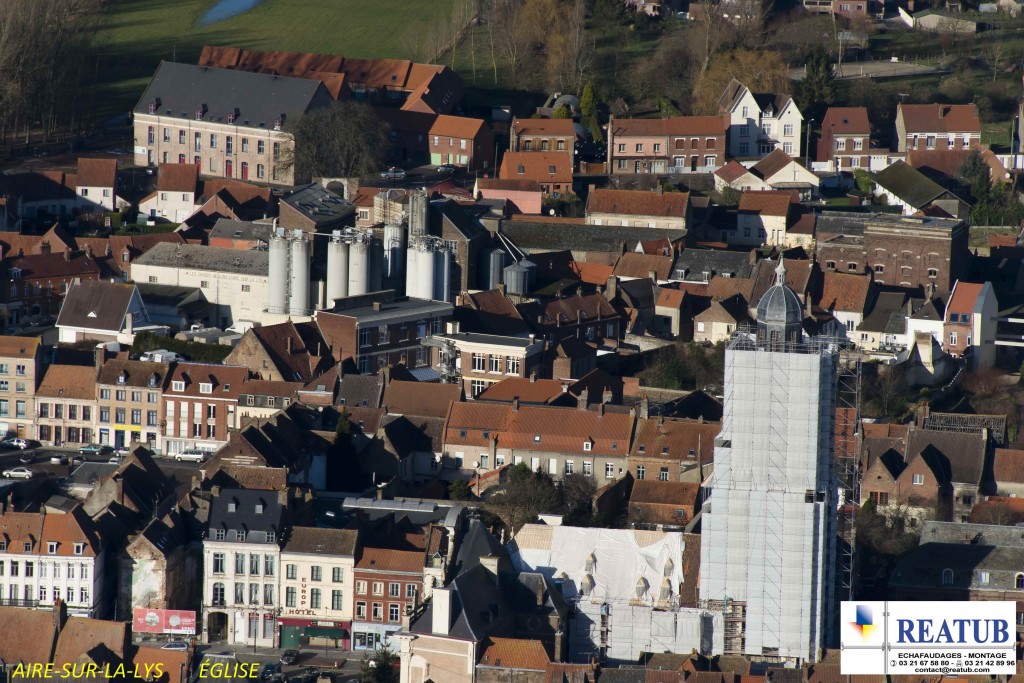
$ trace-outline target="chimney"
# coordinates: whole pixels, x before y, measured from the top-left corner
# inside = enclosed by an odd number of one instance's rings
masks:
[[[498,283],[496,287],[496,288],[500,293],[503,296],[507,295],[506,294],[506,287],[505,283]]]
[[[65,261],[70,261],[71,259],[71,249],[67,247],[65,247],[64,252],[64,257]]]
[[[536,376],[536,371],[532,371],[529,378],[530,379],[530,383],[535,383],[537,377]]]
[[[291,355],[293,350],[292,345],[292,339],[289,335],[286,339],[286,350],[287,354]]]
[[[612,403],[613,399],[613,391],[609,388],[605,388],[602,395],[602,403],[608,404]]]
[[[68,620],[67,607],[63,600],[58,598],[54,600],[53,611],[53,624],[55,631],[59,634]]]
[[[514,396],[512,402],[512,411],[514,412],[518,412],[520,405],[520,400],[518,396]]]
[[[949,108],[945,105],[940,105],[939,108],[939,113],[940,119],[944,119],[947,112]]]
[[[435,587],[432,593],[432,634],[448,636],[451,626],[451,622],[452,600],[451,589],[447,588]]]
[[[649,400],[647,395],[643,394],[640,399],[639,408],[639,418],[644,419],[649,419]]]
[[[489,555],[479,559],[480,564],[486,569],[495,585],[499,585],[499,558],[493,555]]]
[[[382,309],[382,303],[380,302],[373,302],[372,306],[372,310],[376,312],[380,312]]]
[[[658,280],[657,275],[655,271],[652,270],[648,272],[648,276],[651,281],[655,283],[657,283]]]
[[[603,403],[599,403],[597,409],[597,414],[599,418],[603,417],[605,412],[605,404]]]
[[[106,348],[105,344],[99,344],[95,347],[94,358],[94,364],[97,369],[101,367],[105,363],[106,357]]]
[[[128,312],[125,316],[125,329],[126,333],[129,338],[133,338],[133,325],[134,313]]]
[[[617,297],[617,285],[618,281],[616,277],[613,275],[608,278],[605,289],[605,298],[611,301]]]
[[[589,401],[589,389],[585,387],[581,392],[578,397],[577,406],[578,410],[583,411],[587,410],[587,408]]]
[[[283,506],[287,506],[288,502],[288,489],[286,488],[277,492],[278,503]]]

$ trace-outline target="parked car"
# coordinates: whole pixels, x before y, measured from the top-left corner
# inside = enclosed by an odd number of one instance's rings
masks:
[[[281,664],[291,665],[297,662],[299,654],[298,650],[290,649],[283,652],[279,660]]]
[[[122,456],[115,454],[110,457],[107,461],[108,464],[115,464],[119,465],[122,461]]]
[[[34,453],[24,453],[19,456],[19,461],[24,464],[29,464],[33,462],[34,458]]]
[[[453,174],[457,172],[457,168],[453,165],[449,164],[442,164],[437,167],[436,170],[438,173],[447,174]]]
[[[406,178],[406,171],[397,167],[390,167],[386,170],[380,173],[380,177],[383,179],[388,179],[401,180]]]
[[[2,476],[5,478],[16,478],[29,479],[34,476],[34,472],[25,467],[15,467],[2,472]]]
[[[186,461],[199,462],[203,462],[206,457],[206,452],[196,449],[188,449],[175,455],[174,460],[178,462]]]
[[[83,455],[103,455],[109,453],[113,450],[110,446],[97,444],[89,444],[79,449],[79,453]]]
[[[171,641],[160,648],[166,650],[187,651],[189,646],[187,642],[183,641]]]
[[[267,681],[271,679],[275,674],[279,673],[281,667],[280,663],[268,662],[264,665],[259,677],[262,680]]]
[[[0,442],[0,446],[10,449],[17,449],[24,450],[30,447],[29,443],[26,439],[20,438],[8,438]]]

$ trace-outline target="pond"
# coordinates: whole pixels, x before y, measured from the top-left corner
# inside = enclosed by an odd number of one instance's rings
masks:
[[[249,10],[259,4],[263,0],[220,0],[198,21],[198,25],[208,25],[231,17]]]

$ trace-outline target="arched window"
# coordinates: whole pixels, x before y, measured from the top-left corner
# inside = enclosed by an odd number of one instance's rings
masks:
[[[1024,573],[1018,573],[1015,577],[1015,584],[1016,588],[1020,589],[1024,589]]]
[[[942,585],[947,586],[953,584],[954,578],[954,574],[952,569],[947,568],[942,571]]]
[[[218,582],[213,584],[212,604],[215,606],[221,606],[225,605],[225,589],[223,583]]]

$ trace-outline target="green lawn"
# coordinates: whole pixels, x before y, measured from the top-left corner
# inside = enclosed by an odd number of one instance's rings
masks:
[[[229,45],[253,49],[306,51],[360,57],[418,58],[416,31],[426,31],[432,23],[450,14],[454,0],[267,0],[251,10],[212,25],[196,26],[197,22],[217,0],[114,0],[108,4],[96,40],[98,55],[95,105],[99,120],[130,109],[141,95],[146,82],[162,59],[194,63],[204,44]]]

